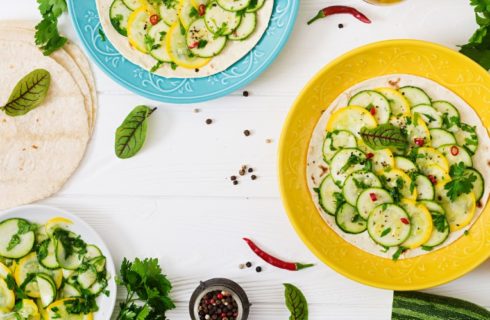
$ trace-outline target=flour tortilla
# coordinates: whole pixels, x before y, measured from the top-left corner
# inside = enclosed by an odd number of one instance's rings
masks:
[[[367,252],[390,260],[397,248],[392,248],[385,253],[381,246],[376,245],[366,232],[356,235],[348,234],[344,232],[336,225],[334,217],[323,213],[318,203],[318,196],[314,189],[318,187],[323,178],[323,170],[318,166],[323,162],[322,149],[326,125],[332,113],[337,110],[346,106],[352,95],[363,90],[385,87],[391,87],[390,82],[395,84],[399,78],[398,84],[400,87],[409,85],[421,87],[434,100],[445,100],[454,104],[460,113],[461,121],[476,126],[479,140],[479,147],[473,159],[473,165],[483,176],[485,183],[490,183],[490,171],[487,164],[490,159],[490,137],[481,120],[473,109],[462,99],[450,90],[431,80],[416,76],[404,74],[394,74],[370,79],[353,86],[337,97],[322,115],[313,132],[309,147],[307,173],[309,189],[318,210],[327,224],[341,237],[355,246]],[[485,188],[483,196],[481,200],[482,206],[476,209],[475,215],[471,223],[463,229],[455,232],[451,232],[447,240],[441,245],[435,248],[432,252],[448,246],[462,236],[465,230],[469,230],[481,214],[489,198],[490,188]],[[420,248],[407,251],[400,259],[410,258],[429,253]]]
[[[180,67],[173,71],[169,64],[165,64],[153,73],[170,78],[197,78],[209,76],[224,71],[244,56],[255,47],[267,29],[272,13],[274,4],[274,0],[266,0],[264,5],[261,9],[257,11],[257,26],[255,31],[248,39],[241,41],[233,41],[229,40],[224,50],[217,56],[212,59],[207,65],[200,68],[198,73],[193,69],[188,69]],[[115,30],[110,21],[110,7],[113,0],[96,0],[100,21],[105,34],[108,39],[121,54],[130,61],[149,71],[157,62],[154,58],[147,54],[142,53],[131,46],[127,38],[121,35]]]
[[[82,159],[90,136],[90,132],[85,105],[85,99],[80,89],[69,72],[53,59],[45,56],[34,45],[24,41],[0,39],[0,69],[2,73],[0,80],[0,98],[1,104],[5,103],[17,82],[26,74],[37,68],[43,68],[49,71],[51,75],[51,84],[46,98],[40,106],[23,116],[10,117],[1,111],[0,115],[0,195],[0,209],[5,209],[39,200],[49,196],[59,190],[73,173]]]
[[[54,52],[50,57],[63,66],[72,76],[79,87],[85,99],[85,109],[86,107],[90,131],[93,132],[95,125],[97,98],[95,83],[88,60],[78,47],[71,43],[67,43],[63,48]],[[15,40],[24,41],[28,43],[32,43],[34,38],[35,31],[34,30],[35,22],[22,20],[0,21],[0,39],[9,40]]]

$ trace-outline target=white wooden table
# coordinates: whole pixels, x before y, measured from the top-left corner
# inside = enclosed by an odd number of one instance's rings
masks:
[[[408,0],[401,5],[389,7],[375,7],[358,0],[297,0],[301,2],[297,24],[288,44],[276,62],[252,84],[246,88],[251,94],[247,99],[237,92],[225,98],[195,105],[171,105],[145,100],[120,87],[94,66],[99,97],[99,109],[96,131],[82,166],[60,193],[42,203],[66,209],[82,217],[98,231],[110,247],[117,263],[124,257],[159,257],[162,265],[175,286],[172,295],[177,302],[177,309],[169,314],[172,320],[189,319],[187,305],[190,296],[199,281],[215,277],[228,277],[242,284],[253,304],[250,319],[267,320],[288,319],[288,313],[284,304],[282,283],[289,282],[301,287],[309,302],[311,319],[390,319],[392,292],[368,287],[344,278],[319,262],[300,240],[289,223],[279,197],[276,169],[277,144],[283,121],[298,92],[320,68],[335,57],[363,44],[385,39],[412,38],[428,40],[455,48],[466,41],[476,27],[473,12],[468,0]],[[114,157],[113,146],[115,129],[130,110],[138,104],[148,104],[160,108],[151,118],[148,141],[141,153],[132,159],[123,161]],[[474,271],[459,280],[429,291],[467,299],[490,308],[490,260]],[[241,240],[242,236],[249,236],[281,257],[318,264],[315,268],[297,273],[278,270],[266,265],[255,256]],[[365,25],[348,16],[336,16],[307,27],[305,22],[322,7],[330,4],[356,5],[374,21],[372,25]],[[38,19],[35,0],[21,0],[0,9],[0,19]],[[238,186],[232,186],[228,176],[235,175],[243,163],[254,168],[259,179],[242,178]],[[264,272],[256,273],[254,269],[240,270],[238,265],[247,261],[263,266]],[[79,42],[70,23],[66,18],[62,28],[74,42]],[[242,134],[246,128],[253,132],[248,138]],[[211,126],[204,123],[207,117],[215,120]],[[343,30],[336,27],[340,23],[344,24]],[[194,114],[194,108],[202,111]]]

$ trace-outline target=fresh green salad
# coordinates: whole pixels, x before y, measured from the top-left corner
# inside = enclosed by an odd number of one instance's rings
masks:
[[[484,180],[480,172],[472,166],[479,144],[476,128],[461,121],[460,112],[450,101],[433,101],[421,87],[407,86],[398,89],[386,88],[360,91],[353,95],[346,106],[335,111],[328,120],[323,147],[323,157],[329,173],[315,190],[318,194],[321,208],[328,214],[334,216],[337,225],[344,233],[357,234],[367,232],[373,241],[387,250],[394,246],[398,248],[393,258],[397,259],[403,251],[420,247],[426,251],[445,243],[450,233],[463,229],[471,223],[484,192]]]
[[[12,218],[0,222],[0,319],[81,319],[88,320],[93,319],[93,313],[98,310],[96,299],[101,294],[109,295],[107,289],[109,277],[106,268],[106,258],[97,246],[86,243],[81,237],[70,230],[71,221],[64,218],[53,218],[42,226],[20,218]]]
[[[257,26],[257,13],[263,6],[266,0],[218,0],[214,1],[198,0],[114,0],[110,8],[110,21],[117,32],[126,37],[132,47],[145,54],[149,54],[154,58],[156,63],[152,71],[156,71],[159,67],[165,63],[171,64],[173,68],[180,67],[191,69],[198,69],[208,64],[212,59],[221,53],[229,41],[244,41],[253,34]]]

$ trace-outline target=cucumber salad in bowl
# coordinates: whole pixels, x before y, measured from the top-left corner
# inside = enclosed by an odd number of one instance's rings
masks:
[[[104,32],[111,42],[124,57],[150,71],[163,76],[179,78],[192,78],[208,76],[223,71],[244,56],[256,45],[267,28],[271,16],[274,0],[96,0]]]
[[[490,140],[487,132],[474,110],[455,94],[444,87],[428,79],[409,75],[389,75],[365,81],[349,89],[337,98],[322,115],[313,133],[308,154],[308,183],[312,197],[327,224],[340,236],[360,249],[379,256],[395,260],[417,256],[447,246],[461,236],[469,235],[471,226],[481,213],[489,197],[484,185],[488,179]]]

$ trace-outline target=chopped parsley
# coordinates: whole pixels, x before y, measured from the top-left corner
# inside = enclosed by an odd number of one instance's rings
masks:
[[[389,234],[392,230],[391,228],[387,228],[383,230],[380,236],[380,237],[384,237]]]
[[[452,180],[445,185],[444,188],[447,192],[447,195],[451,201],[453,201],[463,194],[468,194],[472,192],[473,184],[477,179],[477,175],[470,171],[466,171],[466,167],[463,161],[459,163],[451,165],[449,173],[452,179]]]
[[[408,250],[408,248],[401,246],[399,247],[398,247],[397,251],[392,255],[392,259],[393,261],[397,261],[401,255],[402,254]]]

